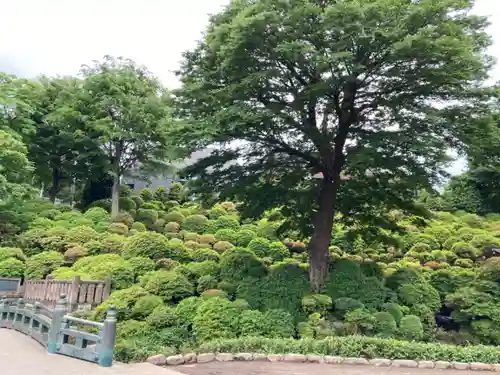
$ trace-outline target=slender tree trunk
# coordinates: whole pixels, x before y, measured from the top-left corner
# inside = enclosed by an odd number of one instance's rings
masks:
[[[328,277],[330,256],[329,249],[335,213],[335,206],[338,187],[338,181],[334,181],[325,174],[320,191],[319,198],[319,208],[313,220],[314,228],[312,237],[308,247],[310,260],[309,273],[309,279],[311,288],[314,292],[318,292]]]
[[[117,216],[118,215],[120,211],[119,207],[120,185],[120,177],[118,173],[113,177],[112,193],[111,204],[111,215],[113,218]]]
[[[52,185],[50,189],[49,190],[49,198],[52,203],[55,203],[56,197],[60,190],[61,176],[57,167],[53,167],[52,170]]]
[[[122,155],[122,151],[123,147],[122,141],[117,141],[115,144],[115,152],[113,162],[113,173],[114,171],[113,180],[111,206],[111,214],[112,218],[116,217],[120,211],[119,203],[120,191],[120,185],[121,171],[120,164]]]

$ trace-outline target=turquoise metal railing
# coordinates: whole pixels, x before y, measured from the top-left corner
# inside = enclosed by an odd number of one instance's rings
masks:
[[[32,305],[26,304],[23,299],[6,299],[0,300],[0,328],[14,329],[31,337],[46,347],[49,353],[60,354],[96,363],[104,367],[112,366],[112,362],[116,336],[116,311],[113,307],[108,310],[106,318],[103,323],[81,319],[68,315],[68,308],[65,294],[61,295],[54,309],[49,308],[38,302]],[[77,329],[76,325],[88,327],[95,333]]]

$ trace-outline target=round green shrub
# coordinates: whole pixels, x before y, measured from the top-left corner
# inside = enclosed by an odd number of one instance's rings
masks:
[[[130,319],[132,313],[132,309],[138,299],[148,294],[144,289],[136,285],[135,285],[128,288],[112,292],[108,299],[100,305],[96,307],[93,318],[99,321],[103,320],[108,309],[112,306],[116,308],[117,312],[117,318],[120,320]]]
[[[385,311],[392,315],[392,316],[398,325],[400,321],[404,314],[403,313],[400,306],[398,304],[394,303],[387,303],[383,305],[384,311]]]
[[[134,222],[131,227],[131,229],[136,230],[138,232],[145,232],[147,228],[146,227],[143,223],[139,222]]]
[[[112,221],[118,223],[122,223],[126,225],[130,228],[133,224],[134,223],[134,219],[130,213],[128,212],[121,212],[113,218],[112,217]]]
[[[207,212],[210,219],[214,220],[222,216],[228,215],[227,214],[227,212],[223,207],[219,206],[215,206]]]
[[[262,262],[258,259],[253,251],[242,248],[232,248],[223,253],[220,260],[221,270],[221,275],[222,279],[233,280],[240,280],[246,277],[260,277],[266,274],[266,269]]]
[[[189,232],[185,232],[184,231],[183,236],[184,241],[192,241],[197,242],[199,238],[199,235],[197,233]]]
[[[498,248],[500,245],[500,239],[494,237],[490,235],[484,234],[482,235],[475,235],[470,242],[470,245],[475,248],[478,249],[481,254],[482,254],[484,248],[489,247],[493,247]]]
[[[122,235],[126,235],[129,231],[129,230],[128,226],[122,223],[111,223],[108,227],[108,231],[112,233]]]
[[[199,278],[197,282],[197,292],[200,294],[208,290],[217,288],[218,281],[217,280],[214,276],[210,275],[204,275]]]
[[[111,277],[113,287],[117,289],[127,288],[134,283],[135,278],[134,271],[129,263],[117,254],[102,254],[94,256],[84,257],[76,261],[72,267],[73,270],[90,275],[93,280],[102,280],[107,277]]]
[[[346,313],[345,320],[348,324],[348,328],[351,334],[369,334],[373,332],[377,323],[375,317],[371,315],[370,311],[364,308],[359,308]]]
[[[154,196],[150,189],[144,188],[140,190],[139,194],[143,201],[145,202],[152,201],[154,198]]]
[[[239,221],[236,217],[232,216],[221,216],[214,220],[214,226],[213,228],[216,232],[222,229],[230,229],[234,231],[236,231],[239,227],[240,226]]]
[[[155,269],[156,263],[151,259],[144,257],[132,257],[127,260],[127,262],[130,266],[134,275],[135,279]]]
[[[146,209],[142,208],[138,210],[137,209],[137,213],[136,220],[145,223],[146,227],[151,226],[159,219],[158,216],[158,211],[153,209]]]
[[[167,302],[169,301],[176,302],[182,299],[193,295],[194,291],[194,286],[190,283],[186,277],[179,273],[172,271],[159,270],[150,272],[144,275],[140,279],[140,285],[149,293],[160,296]]]
[[[247,247],[250,242],[257,236],[255,232],[251,230],[247,229],[240,229],[240,230],[236,232],[234,242],[237,246],[243,247]]]
[[[214,251],[218,252],[219,253],[223,253],[227,250],[234,248],[234,246],[232,243],[225,241],[217,241],[213,246]]]
[[[409,315],[402,317],[400,322],[399,329],[401,336],[405,339],[413,341],[417,341],[422,339],[424,333],[422,324],[420,320],[417,316],[413,315]]]
[[[257,230],[256,232],[259,237],[262,237],[268,239],[272,241],[277,240],[279,239],[277,233],[278,230],[280,226],[279,222],[266,221],[264,218],[258,225]]]
[[[85,212],[83,216],[88,219],[92,220],[94,223],[103,222],[109,222],[110,220],[110,214],[104,209],[100,207],[94,207],[89,209]]]
[[[25,265],[22,261],[15,258],[10,258],[0,261],[0,277],[9,277],[14,278],[23,276],[25,272]]]
[[[443,247],[444,250],[452,250],[454,244],[462,241],[459,237],[451,236],[453,237],[450,237],[444,242],[442,247]]]
[[[124,258],[129,258],[139,256],[147,257],[153,259],[161,259],[169,256],[166,250],[169,243],[168,239],[164,236],[158,233],[152,232],[142,232],[130,237],[123,250],[122,254]]]
[[[0,261],[3,261],[10,258],[14,258],[18,260],[25,261],[26,257],[23,252],[21,248],[9,247],[0,247]]]
[[[274,241],[276,242],[272,242],[269,246],[268,254],[273,260],[277,261],[281,261],[291,256],[290,252],[286,246],[282,243],[278,241]]]
[[[215,233],[215,237],[217,241],[226,241],[231,243],[235,243],[236,241],[236,233],[237,232],[232,229],[220,229]]]
[[[424,243],[415,243],[409,250],[418,253],[427,252],[431,252],[432,249],[428,244]]]
[[[163,254],[164,257],[179,261],[181,261],[189,259],[189,251],[182,240],[174,238],[169,240],[166,245]]]
[[[138,319],[142,320],[151,314],[156,307],[163,305],[163,301],[161,297],[152,295],[146,295],[139,298],[135,303],[132,309],[132,316],[134,319]]]
[[[200,297],[203,299],[218,297],[226,298],[227,300],[228,296],[227,293],[225,291],[216,289],[208,289],[201,293]]]
[[[469,244],[465,242],[458,242],[453,245],[452,250],[457,256],[461,258],[476,259],[479,254],[479,250],[475,248]]]
[[[178,211],[170,211],[172,212],[168,212],[164,219],[168,222],[175,222],[179,224],[182,224],[185,220],[186,219],[184,215]]]
[[[409,307],[419,305],[424,305],[428,307],[432,312],[437,312],[441,306],[441,302],[439,294],[435,288],[428,283],[414,283],[410,284],[405,284],[400,287],[397,292],[399,300],[402,302],[401,304]]]
[[[75,245],[70,247],[65,251],[64,256],[65,260],[66,260],[72,263],[81,258],[88,255],[88,251],[84,246],[76,245]]]
[[[201,244],[207,244],[211,245],[217,242],[217,241],[214,235],[210,234],[204,234],[199,236],[198,241]]]
[[[172,270],[180,266],[180,263],[177,261],[167,258],[163,258],[156,261],[156,267],[157,269],[168,270]]]
[[[176,309],[170,306],[162,305],[158,305],[147,318],[146,321],[150,326],[156,328],[160,328],[173,327],[179,325],[180,319],[177,313]]]
[[[185,241],[184,244],[184,246],[188,249],[192,250],[197,249],[199,244],[197,242],[193,241]]]
[[[295,334],[295,325],[293,316],[289,313],[283,310],[279,309],[268,309],[263,314],[263,326],[262,328],[264,337],[275,338],[292,338]]]
[[[176,272],[180,273],[187,277],[190,281],[194,282],[200,277],[205,275],[209,275],[213,276],[217,278],[220,273],[220,266],[217,262],[213,261],[205,261],[201,262],[192,262],[183,264],[176,268]]]
[[[361,302],[355,299],[348,297],[341,297],[334,300],[334,311],[336,316],[340,318],[345,318],[346,314],[354,310],[363,308],[365,306]]]
[[[178,233],[180,229],[180,224],[174,221],[167,223],[164,228],[164,233]]]
[[[304,310],[308,315],[314,313],[319,313],[323,315],[332,308],[333,304],[332,298],[326,295],[318,294],[314,294],[312,295],[306,296],[302,298],[302,306]]]
[[[208,219],[208,218],[202,215],[190,215],[182,222],[181,229],[190,232],[194,232],[200,234],[204,233],[207,225]]]
[[[66,233],[66,240],[68,243],[83,244],[92,240],[98,239],[99,235],[93,228],[86,226],[77,226]]]
[[[396,321],[392,315],[388,312],[381,311],[383,312],[378,312],[374,314],[375,322],[375,329],[374,329],[378,336],[385,337],[393,337],[397,330],[397,325]]]
[[[131,196],[130,199],[131,199],[135,202],[136,208],[137,209],[138,209],[144,204],[144,200],[139,196]]]
[[[135,201],[129,197],[120,197],[119,200],[119,204],[120,210],[127,211],[127,212],[130,211],[136,210],[137,208]]]
[[[50,251],[46,252],[42,252],[31,257],[27,259],[26,264],[25,276],[29,279],[44,279],[48,275],[55,269],[60,266],[64,263],[64,259],[63,255],[58,252],[54,251]]]
[[[211,249],[199,248],[195,250],[194,250],[192,254],[192,259],[196,262],[201,262],[209,260],[216,261],[216,262],[220,260],[220,254],[215,251]]]
[[[455,266],[465,268],[473,268],[474,262],[470,259],[464,259],[460,258],[462,259],[457,259],[454,264]]]
[[[204,300],[198,297],[189,297],[182,300],[176,305],[176,310],[177,314],[180,318],[181,322],[184,324],[189,325],[193,324],[194,319],[197,310],[199,306]]]
[[[237,334],[237,330],[236,326],[240,312],[234,305],[234,304],[225,298],[219,297],[213,297],[203,301],[197,309],[193,322],[192,330],[197,342],[201,343],[213,340],[222,339],[235,338]]]
[[[238,335],[243,336],[254,337],[265,336],[265,327],[264,314],[257,310],[246,310],[241,312],[238,318],[238,322],[237,327],[239,330]]]
[[[257,238],[252,239],[248,245],[247,248],[254,252],[257,256],[262,258],[263,257],[270,256],[269,248],[271,243],[268,239],[260,237],[255,237]]]

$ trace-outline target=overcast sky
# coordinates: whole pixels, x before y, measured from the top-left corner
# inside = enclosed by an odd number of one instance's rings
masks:
[[[8,7],[2,7],[4,12],[0,22],[0,71],[14,74],[25,77],[34,77],[42,74],[51,75],[72,75],[77,73],[81,64],[101,59],[104,55],[125,56],[145,65],[161,79],[168,88],[178,87],[178,82],[172,71],[178,68],[182,52],[193,47],[207,24],[209,13],[215,13],[230,1],[226,0],[90,0],[83,1],[71,0],[17,0],[8,2]],[[491,16],[492,26],[490,30],[495,42],[491,51],[500,61],[500,13]],[[477,0],[476,12],[480,14],[491,15],[496,7],[492,5],[499,0]],[[494,74],[494,80],[500,80],[500,68],[496,67]],[[458,163],[453,168],[454,173],[463,167],[463,163]]]

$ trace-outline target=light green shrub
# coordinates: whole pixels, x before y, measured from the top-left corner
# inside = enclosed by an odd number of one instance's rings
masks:
[[[221,278],[229,280],[241,280],[247,277],[262,277],[266,272],[265,266],[262,263],[256,256],[255,253],[250,250],[242,248],[233,248],[224,252],[220,258],[221,272]]]
[[[311,294],[313,295],[306,296],[302,298],[302,306],[304,310],[308,315],[312,313],[319,313],[323,315],[327,313],[327,311],[332,310],[333,302],[330,296],[319,294]]]
[[[227,250],[234,248],[234,246],[232,243],[225,241],[217,241],[213,246],[213,250],[221,254],[223,253]]]
[[[415,340],[415,341],[423,339],[423,328],[422,324],[420,320],[417,316],[411,315],[403,316],[400,321],[399,330],[402,337],[408,340]]]
[[[168,212],[167,214],[164,218],[168,223],[175,222],[181,225],[185,220],[186,219],[184,215],[178,211],[170,211],[172,212]]]
[[[237,330],[236,326],[238,321],[239,311],[232,302],[224,298],[218,297],[213,297],[203,301],[198,307],[193,320],[193,333],[196,339],[196,341],[200,343],[218,339],[235,338],[237,334]]]
[[[175,308],[170,306],[162,305],[158,305],[147,318],[146,321],[150,326],[158,329],[159,328],[174,327],[178,325],[180,321],[180,319]]]
[[[194,250],[192,254],[192,259],[196,262],[202,262],[207,260],[218,261],[220,260],[220,255],[216,251],[209,249],[201,248],[197,248],[199,249]]]
[[[128,226],[123,223],[112,223],[108,226],[108,230],[111,234],[112,233],[120,235],[126,235],[129,231],[129,230]]]
[[[8,277],[13,278],[22,277],[25,272],[25,265],[22,261],[15,258],[8,258],[0,261],[0,277]]]
[[[151,314],[156,307],[163,305],[163,301],[161,297],[152,295],[146,295],[141,297],[137,300],[132,308],[132,316],[134,319],[138,319],[142,320]]]
[[[378,336],[385,337],[393,337],[397,331],[397,325],[396,321],[391,313],[382,311],[384,312],[378,312],[374,314],[375,321],[375,325],[374,330]]]
[[[248,245],[247,248],[254,252],[258,257],[265,257],[270,256],[270,253],[269,248],[271,243],[268,239],[260,237],[255,237],[257,238],[252,239]]]
[[[50,251],[46,252],[42,252],[33,256],[28,258],[26,262],[25,276],[29,279],[33,279],[37,280],[44,279],[48,275],[55,269],[60,266],[64,263],[64,259],[63,255],[58,252],[54,251]]]
[[[125,246],[122,253],[124,258],[129,258],[139,256],[147,257],[153,259],[159,259],[167,257],[166,250],[169,242],[167,238],[159,233],[151,232],[142,232],[130,237]]]
[[[182,230],[190,232],[194,232],[200,234],[204,233],[206,229],[208,221],[208,218],[202,215],[191,215],[187,217],[186,217],[184,221],[182,222],[181,227]]]
[[[194,291],[194,286],[190,283],[186,277],[179,273],[172,271],[166,271],[160,270],[150,272],[144,275],[140,279],[140,285],[149,293],[160,296],[167,302],[176,302],[182,299],[193,295]]]

